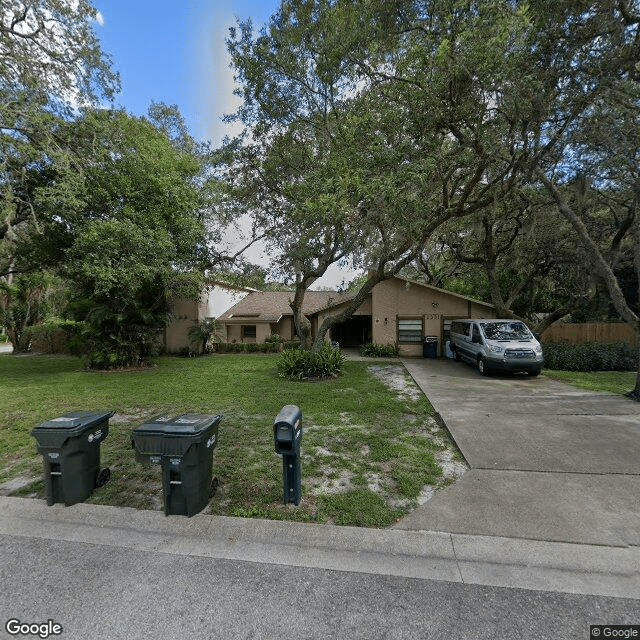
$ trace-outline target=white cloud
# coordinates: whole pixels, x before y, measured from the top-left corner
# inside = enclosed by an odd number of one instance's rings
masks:
[[[105,22],[103,14],[98,10],[96,13],[95,20],[96,23],[101,26],[104,26]]]

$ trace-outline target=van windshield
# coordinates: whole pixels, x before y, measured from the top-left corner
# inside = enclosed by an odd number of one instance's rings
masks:
[[[517,340],[526,340],[531,339],[532,335],[527,327],[524,323],[516,321],[492,322],[482,323],[482,327],[486,338],[490,340],[506,341]]]

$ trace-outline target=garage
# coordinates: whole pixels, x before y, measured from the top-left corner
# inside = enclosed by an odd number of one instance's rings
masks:
[[[341,347],[355,347],[372,342],[372,315],[355,315],[346,321],[334,326],[331,331],[331,338],[339,343]]]

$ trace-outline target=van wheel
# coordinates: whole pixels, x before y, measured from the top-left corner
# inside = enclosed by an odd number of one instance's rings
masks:
[[[539,370],[531,370],[527,372],[529,376],[533,377],[537,376],[542,372]]]
[[[480,357],[477,362],[477,367],[480,374],[480,375],[485,376],[487,375],[487,368],[484,359]]]

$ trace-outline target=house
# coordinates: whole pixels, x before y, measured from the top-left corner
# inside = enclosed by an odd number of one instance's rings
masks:
[[[253,291],[217,319],[226,328],[227,342],[262,342],[272,334],[278,334],[287,341],[295,339],[295,330],[290,302],[295,294],[289,291]],[[332,307],[334,303],[348,302],[352,298],[352,294],[320,291],[306,291],[302,310],[312,323],[312,336],[317,334],[317,315],[320,310]]]
[[[171,300],[170,304],[172,312],[172,322],[164,329],[164,348],[167,353],[177,353],[185,347],[189,348],[193,346],[188,336],[189,329],[206,319],[214,319],[254,290],[249,288],[233,285],[215,280],[210,280],[205,283],[199,300],[179,299]]]
[[[458,318],[493,318],[497,316],[492,305],[426,284],[396,276],[375,285],[371,293],[349,320],[333,327],[327,338],[339,342],[341,347],[354,347],[370,342],[378,344],[398,344],[402,355],[413,356],[421,355],[424,336],[438,337],[438,354],[442,356],[452,320]],[[286,340],[294,339],[295,333],[290,302],[293,298],[293,292],[254,292],[250,293],[217,319],[226,327],[228,341],[243,342],[262,342],[270,335],[276,333]],[[355,294],[349,293],[307,291],[302,309],[311,322],[312,335],[317,335],[318,328],[326,317],[338,313],[346,307]]]

